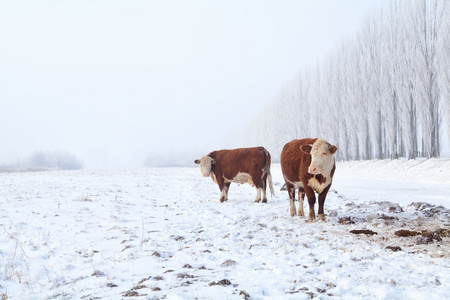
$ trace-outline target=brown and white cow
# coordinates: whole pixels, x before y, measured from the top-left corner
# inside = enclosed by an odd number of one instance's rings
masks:
[[[298,212],[298,216],[304,216],[303,205],[304,196],[306,192],[310,209],[309,212],[309,222],[315,221],[315,212],[314,207],[316,199],[314,191],[318,193],[319,202],[318,213],[318,219],[325,222],[324,207],[324,203],[328,192],[331,186],[334,173],[336,168],[334,155],[337,151],[337,147],[328,143],[324,139],[304,139],[294,140],[286,144],[283,149],[281,155],[281,163],[282,171],[286,184],[289,195],[290,205],[290,215],[296,216],[295,199],[295,189],[298,188],[299,207]]]
[[[195,160],[195,163],[200,165],[200,169],[204,177],[211,177],[214,182],[217,183],[221,191],[220,202],[227,201],[229,188],[231,183],[249,183],[257,188],[257,194],[255,202],[260,202],[262,193],[262,202],[267,204],[266,188],[268,180],[272,196],[274,194],[270,169],[271,161],[271,157],[268,151],[263,147],[255,147],[253,148],[244,148],[229,150],[222,150],[214,151],[199,159]]]

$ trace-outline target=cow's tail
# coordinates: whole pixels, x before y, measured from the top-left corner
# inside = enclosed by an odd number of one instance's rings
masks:
[[[264,148],[266,155],[266,162],[265,167],[267,174],[267,178],[271,194],[272,197],[275,196],[272,180],[271,171],[270,173],[271,161],[271,156],[269,152],[265,149]]]
[[[275,195],[273,186],[272,181],[272,177],[269,169],[268,176],[268,181],[271,194],[272,197],[276,196]]]

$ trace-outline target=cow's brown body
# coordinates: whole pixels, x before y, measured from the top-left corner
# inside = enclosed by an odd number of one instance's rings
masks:
[[[267,202],[266,192],[267,180],[272,194],[273,194],[273,189],[270,171],[271,157],[268,151],[262,147],[255,147],[253,148],[244,148],[229,150],[222,150],[214,151],[203,157],[195,161],[196,164],[200,164],[202,172],[204,176],[211,176],[212,180],[219,185],[221,193],[220,202],[228,201],[228,191],[231,183],[248,183],[254,185],[257,189],[257,197],[255,202],[260,202],[262,193],[262,202]]]
[[[325,220],[324,211],[324,203],[328,192],[331,186],[335,168],[334,154],[337,150],[337,147],[330,144],[323,140],[317,139],[301,139],[299,140],[294,140],[286,144],[283,149],[281,155],[281,166],[287,189],[289,194],[290,206],[290,212],[292,216],[296,215],[295,202],[295,191],[298,187],[299,208],[298,211],[298,216],[304,216],[303,205],[304,196],[307,196],[310,209],[309,214],[309,221],[314,221],[315,217],[314,207],[316,198],[314,193],[317,192],[319,205],[318,210],[318,216],[320,220]],[[319,155],[325,158],[325,168],[319,164],[313,167],[312,159],[314,155]],[[322,148],[318,149],[319,145]]]

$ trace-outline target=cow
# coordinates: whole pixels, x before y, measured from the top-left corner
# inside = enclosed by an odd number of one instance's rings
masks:
[[[272,197],[274,194],[271,173],[270,174],[271,157],[268,151],[263,147],[254,147],[252,148],[243,148],[228,150],[220,150],[211,152],[201,158],[194,161],[195,163],[200,165],[200,170],[204,177],[211,177],[213,181],[218,185],[221,192],[220,198],[220,202],[227,201],[229,188],[231,183],[248,183],[256,187],[257,191],[255,202],[260,202],[262,193],[262,202],[267,204],[266,188],[268,180]]]
[[[336,168],[334,155],[338,148],[323,139],[314,138],[301,139],[294,140],[286,144],[281,153],[280,161],[283,175],[289,196],[291,217],[296,215],[295,200],[295,191],[298,187],[299,208],[298,211],[298,216],[304,216],[303,205],[304,198],[306,193],[309,205],[309,217],[308,222],[315,222],[315,212],[314,207],[316,199],[315,192],[318,194],[318,219],[325,222],[324,207],[324,203],[328,192],[331,186],[334,173]]]

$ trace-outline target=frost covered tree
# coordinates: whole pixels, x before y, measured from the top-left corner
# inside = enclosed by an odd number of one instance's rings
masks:
[[[442,106],[448,139],[450,142],[450,5],[446,3],[447,4],[444,8],[444,14],[442,18],[443,21],[441,27],[442,34],[439,34],[438,46],[439,52],[438,51],[439,59],[438,58],[440,68],[438,72],[439,76],[438,80],[441,91]]]
[[[378,8],[362,23],[359,31],[355,36],[343,39],[332,53],[315,68],[302,70],[292,84],[284,87],[239,136],[239,144],[261,144],[268,148],[277,159],[284,144],[294,138],[321,136],[340,147],[336,157],[343,160],[356,159],[414,157],[420,156],[435,157],[440,155],[440,136],[443,130],[450,137],[450,17],[448,0],[420,0],[408,1],[392,0],[387,6]]]
[[[446,1],[418,1],[414,3],[413,12],[411,16],[413,22],[418,26],[413,26],[414,40],[416,46],[414,55],[417,73],[415,72],[416,80],[415,84],[417,93],[422,102],[420,105],[419,116],[422,127],[423,142],[426,155],[435,157],[439,156],[439,129],[441,124],[440,120],[439,105],[440,96],[438,84],[438,63],[438,46],[439,34],[444,33],[441,30],[445,11]]]

